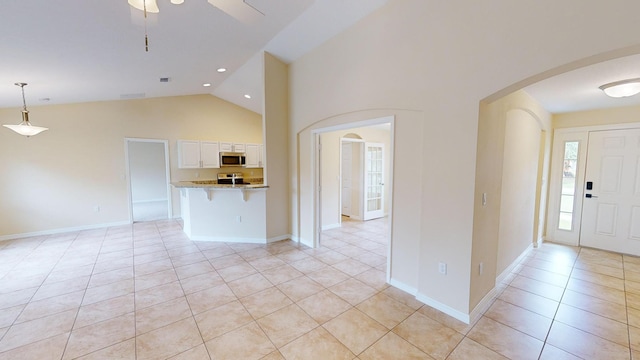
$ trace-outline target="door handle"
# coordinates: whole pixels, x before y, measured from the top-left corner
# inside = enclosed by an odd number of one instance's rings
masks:
[[[597,198],[599,197],[591,194],[586,194],[585,197],[588,198]]]

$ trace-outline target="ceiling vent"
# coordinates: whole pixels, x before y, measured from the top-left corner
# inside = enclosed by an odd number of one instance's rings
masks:
[[[168,77],[161,77],[160,80],[161,83],[166,83],[170,82],[170,78]]]

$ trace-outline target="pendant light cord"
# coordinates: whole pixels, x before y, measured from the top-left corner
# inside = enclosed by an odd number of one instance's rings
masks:
[[[27,111],[26,100],[25,98],[24,87],[27,84],[21,83],[16,83],[16,85],[20,86],[22,91],[23,103],[23,110],[26,111]]]
[[[144,19],[145,33],[145,51],[148,52],[149,50],[148,38],[147,25],[147,13],[146,0],[143,0]]]

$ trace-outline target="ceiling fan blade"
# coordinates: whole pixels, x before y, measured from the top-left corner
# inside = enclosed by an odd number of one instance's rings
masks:
[[[214,6],[236,19],[244,23],[253,23],[264,17],[264,14],[246,2],[246,0],[208,0],[209,3]]]

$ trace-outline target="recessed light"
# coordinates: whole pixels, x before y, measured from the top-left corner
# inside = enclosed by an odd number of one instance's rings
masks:
[[[226,72],[228,70],[225,68],[219,68],[218,67],[217,72],[222,73]]]
[[[212,85],[209,83],[204,83],[203,86],[205,87],[209,87]]]
[[[251,95],[247,94],[246,94],[243,96],[247,99],[251,99]]]

